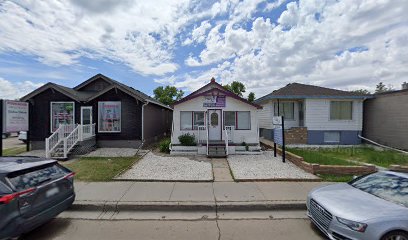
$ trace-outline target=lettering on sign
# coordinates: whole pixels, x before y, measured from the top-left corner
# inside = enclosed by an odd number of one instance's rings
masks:
[[[225,107],[226,105],[226,96],[205,96],[204,98],[203,107]]]
[[[29,108],[28,103],[24,102],[8,100],[4,100],[3,113],[3,119],[4,117],[3,126],[3,130],[5,133],[9,133],[23,131],[28,131],[29,117]]]

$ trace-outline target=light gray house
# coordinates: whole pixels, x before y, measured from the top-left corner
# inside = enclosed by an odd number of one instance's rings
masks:
[[[371,97],[357,93],[297,83],[291,83],[286,86],[256,100],[255,102],[263,107],[259,114],[260,133],[262,137],[269,139],[273,139],[273,132],[275,127],[272,122],[272,116],[284,115],[285,121],[285,138],[287,144],[334,144],[349,145],[360,144],[362,140],[357,136],[362,133],[363,125],[363,101]]]
[[[379,143],[382,144],[399,149],[408,150],[408,84],[405,83],[402,90],[387,92],[374,95],[374,98],[367,100],[364,104],[364,128],[363,133],[364,137]]]

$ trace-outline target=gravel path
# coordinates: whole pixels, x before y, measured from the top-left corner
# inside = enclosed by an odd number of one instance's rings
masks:
[[[306,172],[296,166],[290,162],[283,163],[281,156],[275,157],[273,155],[273,151],[266,151],[259,155],[230,155],[227,159],[229,163],[231,169],[236,180],[253,180],[260,179],[264,180],[271,179],[318,179],[318,177],[312,174]]]
[[[213,181],[212,167],[211,163],[207,161],[202,161],[192,160],[186,157],[174,156],[158,156],[151,152],[149,152],[129,170],[117,178],[123,180],[142,180],[181,181]]]
[[[146,150],[140,150],[132,148],[99,148],[94,151],[84,156],[89,157],[131,157],[136,155],[137,152],[138,154],[138,155],[147,153],[146,152]]]

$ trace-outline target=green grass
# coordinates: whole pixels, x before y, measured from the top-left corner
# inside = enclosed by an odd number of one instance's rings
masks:
[[[66,162],[62,164],[76,173],[75,179],[82,181],[111,181],[115,176],[131,166],[140,158],[138,157],[117,157],[113,158],[105,157],[84,157],[80,159],[70,162]]]
[[[330,182],[348,182],[352,180],[354,176],[355,175],[342,175],[324,174],[318,174],[318,175],[323,181]]]
[[[3,149],[3,156],[13,156],[26,152],[26,146],[21,146],[23,147],[16,147],[5,149]]]
[[[408,165],[408,156],[395,151],[386,150],[382,151],[376,150],[372,148],[366,147],[351,147],[349,148],[338,148],[326,149],[322,148],[316,149],[301,149],[295,148],[288,150],[291,152],[298,155],[303,157],[306,162],[322,164],[323,165],[356,165],[345,160],[350,160],[372,164],[384,167],[388,167],[393,164],[400,165]]]
[[[352,163],[345,160],[333,154],[331,155],[324,152],[326,150],[320,149],[305,149],[295,148],[291,148],[287,150],[293,153],[304,158],[304,162],[305,161],[309,163],[313,163],[323,165],[357,165],[354,163]]]

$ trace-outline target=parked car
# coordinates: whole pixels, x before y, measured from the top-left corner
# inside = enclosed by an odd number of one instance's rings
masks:
[[[408,240],[408,173],[402,173],[390,171],[382,171],[357,178],[348,183],[335,184],[316,188],[309,193],[307,201],[308,216],[317,227],[326,235],[331,239],[370,240],[391,240],[395,239]]]
[[[18,135],[18,138],[19,140],[24,142],[25,144],[27,141],[27,132],[25,131],[20,131]]]
[[[57,161],[34,157],[4,157],[0,159],[0,239],[4,239],[15,238],[22,234],[30,231],[36,228],[50,220],[71,206],[74,201],[75,197],[73,182],[74,172],[60,165]]]

